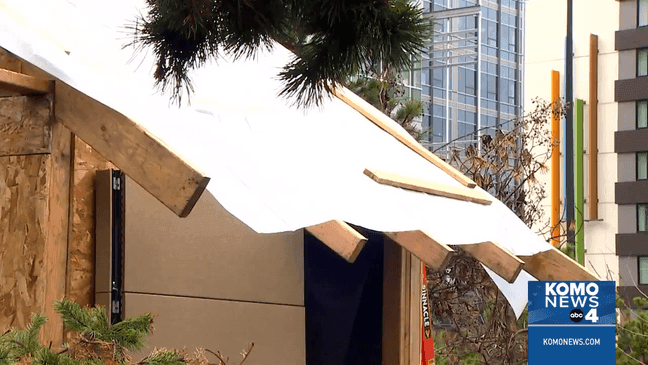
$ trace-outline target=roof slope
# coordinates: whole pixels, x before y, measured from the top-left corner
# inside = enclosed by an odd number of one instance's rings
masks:
[[[394,232],[423,230],[433,234],[436,240],[451,246],[494,241],[517,256],[533,256],[552,247],[531,231],[500,201],[484,205],[407,190],[377,183],[363,173],[365,169],[381,170],[452,187],[464,188],[460,182],[369,120],[338,98],[329,100],[319,109],[305,111],[292,108],[288,101],[276,98],[281,84],[276,75],[292,54],[277,44],[273,51],[261,51],[254,60],[233,62],[223,59],[194,73],[195,91],[191,106],[170,107],[167,97],[153,92],[150,59],[140,59],[128,64],[134,50],[124,48],[123,24],[134,18],[134,8],[125,2],[111,2],[110,16],[103,17],[104,23],[97,22],[99,12],[109,10],[93,8],[90,1],[42,1],[44,7],[53,9],[50,21],[30,21],[28,8],[0,0],[0,46],[14,53],[85,94],[120,112],[154,135],[212,179],[207,188],[228,211],[259,233],[291,231],[333,220],[339,220],[377,231]],[[519,315],[526,304],[527,280],[535,280],[524,271],[512,285],[488,270]]]

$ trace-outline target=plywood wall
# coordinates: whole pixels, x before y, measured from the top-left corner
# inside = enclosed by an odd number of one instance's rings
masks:
[[[11,327],[24,328],[29,321],[31,313],[43,309],[46,280],[44,258],[46,236],[48,203],[48,181],[47,174],[50,156],[45,154],[25,156],[8,156],[0,157],[0,333]]]
[[[74,157],[72,178],[70,227],[68,250],[68,267],[66,293],[66,298],[71,300],[83,306],[94,306],[95,226],[95,193],[94,188],[96,172],[103,169],[115,168],[112,164],[104,158],[95,150],[76,136],[73,142]]]
[[[49,171],[51,163],[51,127],[51,97],[1,97],[0,102],[0,332],[10,327],[24,327],[29,321],[31,313],[37,310],[43,310],[46,285],[45,251],[47,236],[49,204]]]
[[[71,154],[70,146],[71,132],[53,120],[52,96],[21,96],[17,97],[0,97],[0,201],[0,332],[12,327],[24,328],[29,322],[31,314],[38,310],[48,316],[48,323],[41,332],[41,339],[56,349],[62,344],[63,326],[61,318],[52,308],[52,301],[64,298],[67,253]]]

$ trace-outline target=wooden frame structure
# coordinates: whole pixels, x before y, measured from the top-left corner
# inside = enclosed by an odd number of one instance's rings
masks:
[[[21,255],[27,258],[18,266],[5,266],[6,277],[0,277],[0,296],[10,291],[21,298],[15,298],[14,318],[0,319],[0,327],[24,326],[33,311],[42,310],[50,319],[42,334],[43,339],[57,349],[64,341],[62,320],[52,312],[51,301],[67,297],[83,305],[93,304],[94,280],[94,204],[93,179],[97,170],[115,167],[120,169],[177,215],[187,217],[210,179],[129,118],[0,48],[0,140],[5,141],[0,148],[0,194],[8,198],[0,208],[0,255]],[[397,251],[399,279],[383,284],[399,286],[398,310],[399,364],[409,363],[419,357],[418,341],[420,322],[417,305],[420,294],[420,262],[438,270],[445,268],[456,249],[465,250],[509,282],[514,281],[523,267],[538,279],[559,278],[564,280],[595,279],[595,275],[555,250],[520,259],[494,242],[477,242],[471,245],[453,246],[453,242],[441,242],[430,232],[418,230],[409,232],[383,232],[386,237],[401,246]],[[409,148],[463,185],[458,189],[379,171],[365,170],[366,174],[379,183],[478,204],[491,204],[491,198],[474,189],[476,184],[422,146],[393,121],[347,89],[336,90],[336,96]],[[305,228],[348,261],[353,262],[363,248],[366,238],[340,219]],[[21,251],[24,242],[29,242],[27,251]]]

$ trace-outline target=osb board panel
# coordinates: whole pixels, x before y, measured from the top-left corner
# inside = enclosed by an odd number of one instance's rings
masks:
[[[66,297],[82,306],[94,306],[94,298],[95,232],[95,179],[97,171],[115,167],[95,150],[76,136],[73,142],[74,153],[73,172],[73,183],[71,201],[71,222],[68,249],[68,267],[66,291]]]
[[[136,361],[142,358],[154,347],[185,347],[191,351],[198,346],[220,352],[230,358],[229,364],[237,364],[241,361],[239,354],[250,342],[254,342],[254,347],[244,365],[280,364],[285,365],[305,365],[305,311],[303,307],[190,298],[135,294],[125,293],[125,314],[130,317],[148,312],[157,313],[154,333],[146,338],[146,349],[133,355]],[[213,363],[217,361],[211,357]]]
[[[12,327],[24,328],[29,321],[31,313],[43,309],[46,283],[44,256],[47,232],[48,200],[49,190],[48,171],[50,160],[50,155],[33,155],[29,156],[18,156],[0,157],[0,334]]]
[[[126,193],[126,209],[125,290],[132,292],[178,295],[296,305],[303,305],[304,284],[303,279],[303,231],[274,234],[258,234],[252,230],[224,209],[207,190],[196,205],[192,214],[185,218],[179,218],[167,209],[152,196],[131,180],[127,178]]]
[[[34,96],[0,97],[0,156],[48,153],[51,151],[51,130],[50,125],[52,118],[52,102],[51,96]]]

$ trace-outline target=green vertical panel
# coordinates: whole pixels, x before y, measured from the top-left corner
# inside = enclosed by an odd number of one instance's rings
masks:
[[[584,190],[583,157],[584,153],[583,146],[583,100],[576,99],[575,104],[574,152],[575,154],[574,159],[575,161],[574,166],[575,210],[574,214],[575,220],[575,229],[577,233],[575,239],[576,261],[584,266]]]

